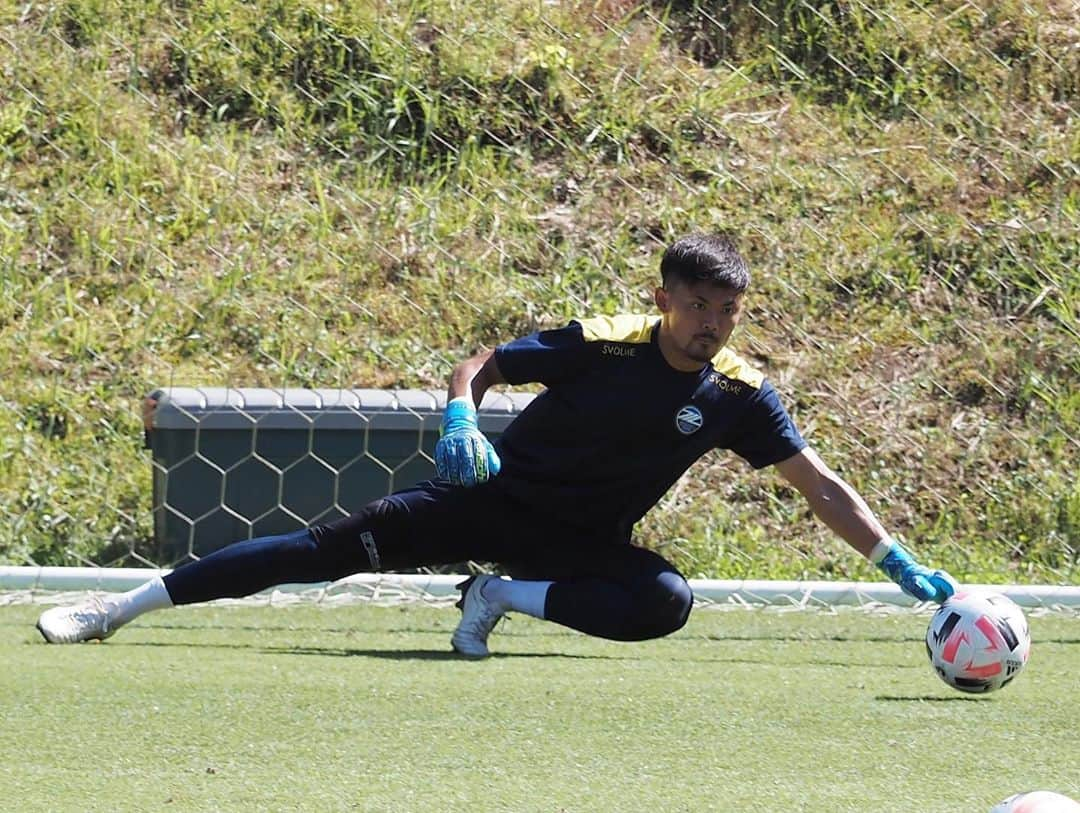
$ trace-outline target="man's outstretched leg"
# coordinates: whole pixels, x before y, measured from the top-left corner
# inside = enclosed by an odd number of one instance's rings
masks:
[[[129,592],[95,597],[76,606],[51,608],[42,614],[36,626],[49,643],[71,643],[107,638],[123,625],[147,611],[173,606],[248,596],[279,584],[333,581],[355,573],[401,570],[486,557],[488,538],[473,529],[473,517],[490,514],[488,490],[482,487],[466,489],[431,482],[369,503],[362,511],[334,522],[286,534],[236,542]]]
[[[148,611],[224,598],[244,597],[284,582],[306,583],[332,580],[346,575],[367,564],[343,555],[343,546],[321,545],[311,530],[305,529],[288,534],[266,537],[235,543],[125,593],[96,596],[79,605],[52,608],[41,615],[36,627],[49,643],[74,643],[108,638],[121,626]]]

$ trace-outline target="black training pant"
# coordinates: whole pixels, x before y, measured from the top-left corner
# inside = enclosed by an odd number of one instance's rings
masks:
[[[494,481],[470,489],[431,481],[375,501],[349,517],[293,533],[238,542],[178,569],[164,578],[174,604],[187,604],[220,598],[246,596],[278,584],[331,581],[359,572],[397,571],[472,560],[500,563],[513,577],[554,581],[546,599],[546,618],[593,635],[620,640],[638,640],[663,636],[684,626],[692,604],[692,594],[683,576],[660,555],[636,546],[619,534],[583,528],[519,503],[503,494]]]

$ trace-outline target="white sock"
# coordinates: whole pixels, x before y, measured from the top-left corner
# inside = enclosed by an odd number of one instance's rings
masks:
[[[521,580],[501,578],[489,581],[484,587],[483,594],[487,600],[500,606],[505,610],[518,612],[540,619],[545,618],[544,611],[548,589],[554,582],[547,581]]]
[[[110,620],[114,629],[127,623],[145,612],[172,607],[173,603],[161,577],[156,577],[142,585],[124,593],[109,597],[106,602],[110,607]]]

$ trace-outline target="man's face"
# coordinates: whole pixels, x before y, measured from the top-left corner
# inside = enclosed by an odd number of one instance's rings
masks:
[[[655,301],[662,314],[661,335],[661,347],[669,363],[678,369],[693,370],[708,362],[725,345],[741,318],[745,295],[709,282],[692,283],[674,282],[667,288],[658,288],[655,293]]]

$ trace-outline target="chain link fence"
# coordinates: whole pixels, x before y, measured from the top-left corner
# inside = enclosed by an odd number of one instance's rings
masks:
[[[627,2],[527,2],[213,3],[72,0],[0,8],[0,562],[16,565],[174,565],[197,552],[162,547],[154,517],[168,511],[195,526],[199,517],[154,499],[154,479],[182,476],[143,449],[142,398],[166,387],[442,390],[456,359],[535,329],[587,315],[650,311],[661,249],[684,232],[724,229],[736,234],[756,273],[747,318],[732,343],[772,379],[806,437],[923,556],[969,581],[1076,584],[1080,529],[1080,274],[1078,270],[1080,6],[1071,2]],[[775,476],[718,453],[699,462],[638,528],[638,540],[674,559],[691,578],[874,578]],[[295,466],[309,467],[338,494],[343,471],[311,459],[266,466],[253,435],[250,450],[224,465],[196,445],[175,467],[203,467],[241,491],[278,493]],[[431,463],[419,429],[412,455],[388,463],[371,444],[351,458],[388,471]]]

